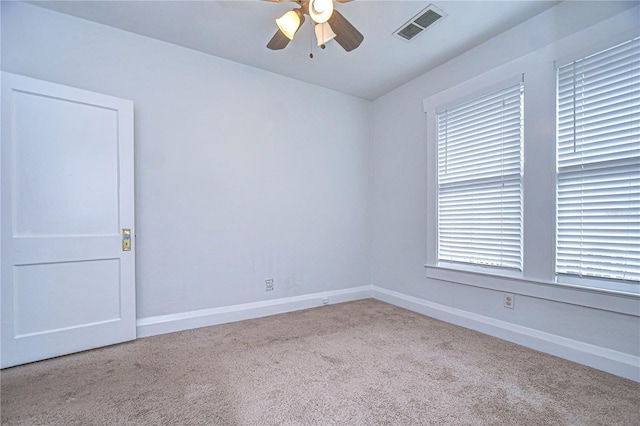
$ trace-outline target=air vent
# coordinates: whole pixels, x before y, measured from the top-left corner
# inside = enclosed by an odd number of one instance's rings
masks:
[[[424,9],[394,32],[395,35],[407,41],[411,40],[423,32],[428,28],[446,16],[444,12],[432,4],[431,4]]]

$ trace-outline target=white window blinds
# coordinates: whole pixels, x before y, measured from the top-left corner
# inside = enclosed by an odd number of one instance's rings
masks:
[[[632,281],[640,281],[640,38],[559,68],[557,75],[558,104],[557,115],[557,197],[556,274],[561,275]]]
[[[521,246],[522,236],[522,176],[523,98],[524,88],[521,83],[437,113],[438,149],[438,260],[510,269],[521,270],[522,262]]]

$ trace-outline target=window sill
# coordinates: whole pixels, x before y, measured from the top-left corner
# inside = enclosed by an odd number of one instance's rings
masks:
[[[605,292],[610,292],[635,295],[640,297],[640,285],[622,281],[612,281],[605,279],[590,278],[567,275],[557,275],[557,285],[565,285],[583,288],[587,288],[595,290],[599,290]]]
[[[522,279],[522,271],[518,270],[494,267],[478,265],[465,264],[441,261],[437,266],[433,266],[425,265],[425,267],[436,267],[445,270],[456,272],[462,272],[471,273],[502,278]]]
[[[482,271],[463,270],[447,266],[424,264],[427,278],[454,283],[538,298],[635,316],[640,316],[640,294],[627,292],[599,289],[571,284],[537,281],[515,276],[499,275]]]

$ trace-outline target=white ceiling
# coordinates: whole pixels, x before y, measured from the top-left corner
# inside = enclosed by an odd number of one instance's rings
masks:
[[[36,5],[179,45],[366,99],[372,100],[555,5],[558,1],[485,1],[417,0],[395,1],[360,0],[335,6],[365,37],[359,48],[347,53],[334,41],[328,43],[325,51],[313,46],[314,59],[309,58],[311,27],[306,23],[285,50],[273,51],[265,47],[277,29],[274,20],[294,7],[294,3],[274,3],[256,0],[208,1],[95,1],[64,1],[30,2]],[[431,3],[449,15],[409,43],[391,34],[398,28]]]

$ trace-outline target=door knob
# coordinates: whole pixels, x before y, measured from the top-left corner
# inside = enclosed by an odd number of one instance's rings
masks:
[[[125,251],[130,251],[131,249],[131,233],[130,229],[122,229],[122,250]]]

